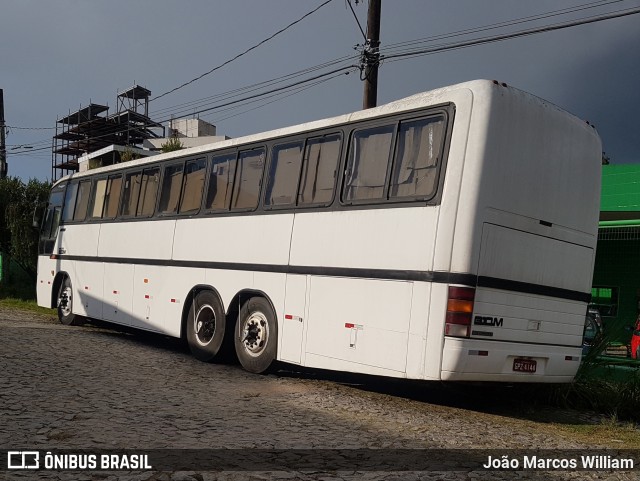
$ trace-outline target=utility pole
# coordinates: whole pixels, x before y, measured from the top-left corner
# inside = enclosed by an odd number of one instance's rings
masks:
[[[380,58],[379,47],[381,7],[381,0],[369,0],[368,16],[367,23],[367,39],[363,54],[364,89],[363,102],[363,110],[377,106],[378,67]]]
[[[8,169],[8,165],[6,159],[5,131],[4,107],[3,96],[3,89],[0,89],[0,179],[6,178]]]

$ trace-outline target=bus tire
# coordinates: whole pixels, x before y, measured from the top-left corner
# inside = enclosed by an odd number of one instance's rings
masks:
[[[73,290],[71,281],[69,277],[66,275],[60,286],[57,299],[57,310],[59,321],[65,325],[81,325],[83,321],[82,317],[73,313]]]
[[[221,349],[224,337],[225,329],[225,314],[220,301],[212,291],[204,290],[197,293],[194,298],[188,313],[186,329],[186,336],[188,345],[191,352],[198,360],[206,362],[212,362],[216,357]]]
[[[253,297],[244,303],[239,313],[234,335],[234,343],[237,356],[239,361],[245,370],[254,373],[266,373],[275,363],[277,347],[277,326],[275,313],[267,299],[260,297]]]

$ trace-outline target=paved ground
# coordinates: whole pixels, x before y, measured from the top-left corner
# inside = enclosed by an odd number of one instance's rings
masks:
[[[100,451],[123,449],[231,449],[234,457],[246,456],[250,466],[253,448],[274,450],[451,448],[456,449],[503,449],[526,448],[565,449],[586,447],[533,422],[508,416],[454,407],[452,402],[428,402],[410,394],[421,388],[414,385],[390,389],[393,395],[386,394],[377,381],[342,378],[327,380],[311,374],[282,373],[266,376],[250,375],[234,365],[204,364],[191,357],[178,341],[156,336],[127,333],[96,326],[66,327],[45,316],[0,308],[0,452],[12,449],[92,449]],[[61,479],[201,481],[217,479],[350,479],[380,480],[423,479],[584,479],[627,480],[638,479],[638,472],[517,472],[405,472],[358,470],[328,471],[317,468],[303,471],[264,471],[218,472],[196,471],[79,472],[59,471],[39,472],[39,479]],[[0,471],[0,479],[34,479],[34,472]],[[440,397],[437,387],[433,399]]]

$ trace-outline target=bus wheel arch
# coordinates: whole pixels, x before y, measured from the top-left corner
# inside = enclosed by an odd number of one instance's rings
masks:
[[[250,372],[261,374],[268,372],[274,367],[277,355],[278,331],[277,315],[272,303],[266,294],[260,291],[244,291],[237,295],[228,316],[231,320],[235,318],[233,333],[234,345],[237,357],[244,369]]]
[[[198,359],[205,362],[210,362],[221,359],[225,352],[225,344],[229,344],[228,338],[226,317],[223,302],[217,290],[211,286],[199,285],[191,289],[183,308],[183,319],[181,331],[181,336],[185,339],[192,354]]]

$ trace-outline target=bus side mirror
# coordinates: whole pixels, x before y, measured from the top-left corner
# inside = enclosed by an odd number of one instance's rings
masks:
[[[43,219],[45,210],[46,210],[47,204],[46,202],[41,202],[36,205],[34,209],[33,217],[32,222],[32,227],[39,230]]]

